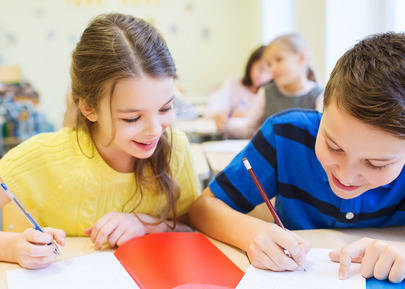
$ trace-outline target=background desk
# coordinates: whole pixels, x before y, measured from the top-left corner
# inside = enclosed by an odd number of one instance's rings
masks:
[[[224,169],[237,154],[247,145],[250,140],[248,139],[239,139],[235,140],[210,141],[202,143],[202,148],[207,158],[208,163],[214,176]]]
[[[190,141],[195,142],[200,142],[215,139],[222,139],[222,134],[218,132],[214,120],[206,118],[198,118],[191,120],[175,120],[173,126],[184,132],[189,137]]]
[[[190,148],[192,156],[199,179],[204,188],[206,182],[210,176],[210,169],[206,158],[203,151],[201,144],[191,143]]]
[[[368,237],[396,241],[405,241],[405,227],[392,227],[394,228],[374,229],[359,229],[337,230],[328,230],[324,229],[318,230],[294,231],[298,234],[310,242],[313,247],[333,249],[341,247],[348,243],[359,239],[363,237]],[[89,238],[83,237],[81,238],[67,238],[66,245],[62,250],[63,254],[59,258],[62,260],[97,252]],[[248,268],[249,262],[247,258],[240,250],[217,241],[210,239],[214,244],[238,266],[244,271]],[[6,270],[10,270],[19,268],[18,265],[0,262],[0,289],[7,289],[6,274]]]

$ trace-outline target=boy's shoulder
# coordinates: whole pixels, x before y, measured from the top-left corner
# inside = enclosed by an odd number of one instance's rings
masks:
[[[276,113],[271,116],[265,121],[264,126],[282,124],[289,124],[304,128],[318,128],[321,118],[322,114],[316,110],[310,109],[306,109],[295,108],[291,109]]]

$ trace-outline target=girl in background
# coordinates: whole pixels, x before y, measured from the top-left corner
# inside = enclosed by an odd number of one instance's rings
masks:
[[[304,38],[298,34],[288,34],[277,37],[266,48],[263,57],[267,62],[273,77],[272,82],[260,89],[256,102],[246,117],[232,119],[224,129],[230,136],[238,138],[250,138],[267,118],[274,113],[291,108],[299,108],[316,109],[320,111],[322,108],[322,89],[317,83],[313,71],[310,66],[309,52],[309,48]]]
[[[242,79],[237,77],[233,77],[226,81],[211,97],[206,110],[205,117],[213,118],[217,124],[218,131],[223,131],[228,121],[233,118],[238,117],[243,117],[247,116],[252,108],[252,104],[256,102],[257,94],[260,87],[271,80],[271,75],[266,62],[262,58],[265,46],[261,46],[253,51],[249,58],[245,68],[245,73]]]
[[[63,246],[66,234],[72,236],[90,236],[96,247],[101,248],[106,241],[112,248],[132,238],[146,234],[173,230],[188,231],[189,227],[178,222],[186,219],[187,211],[199,192],[199,184],[191,160],[188,142],[184,134],[169,127],[174,118],[173,104],[176,70],[170,53],[164,40],[154,28],[143,20],[121,14],[107,14],[96,17],[85,30],[73,53],[71,69],[72,100],[78,111],[74,128],[64,128],[57,132],[37,135],[8,152],[0,161],[0,174],[6,183],[42,226],[50,227],[43,233],[30,228],[22,233],[0,232],[0,260],[18,263],[25,268],[39,268],[47,266],[55,260],[54,245],[46,245],[53,240]],[[10,201],[5,192],[0,190],[0,207]]]

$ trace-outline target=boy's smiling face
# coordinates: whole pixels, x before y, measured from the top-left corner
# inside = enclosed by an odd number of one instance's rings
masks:
[[[390,183],[399,175],[405,163],[405,140],[399,138],[376,127],[367,124],[355,118],[342,109],[337,107],[336,103],[333,100],[324,110],[316,141],[315,152],[328,177],[329,183],[331,188],[336,195],[344,199],[350,199],[358,196],[367,191]]]

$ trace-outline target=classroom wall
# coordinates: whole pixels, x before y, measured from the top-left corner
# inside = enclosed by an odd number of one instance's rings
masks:
[[[385,32],[394,30],[393,19],[393,15],[395,8],[392,0],[358,0],[354,1],[348,0],[342,0],[336,1],[332,0],[328,0],[326,7],[327,30],[326,39],[326,55],[325,70],[329,76],[338,59],[344,52],[352,47],[357,42],[367,36],[372,34]]]
[[[339,57],[359,40],[371,34],[390,31],[405,31],[404,17],[402,16],[405,5],[403,0],[286,0],[282,1],[274,0],[262,0],[263,14],[273,20],[263,21],[263,41],[267,42],[279,34],[290,32],[299,32],[306,38],[312,51],[312,63],[320,84],[325,85],[334,66]]]
[[[202,1],[192,0],[26,0],[0,0],[0,64],[20,64],[23,75],[41,94],[41,108],[56,126],[60,127],[65,107],[64,97],[69,85],[69,74],[70,56],[75,44],[90,18],[101,13],[113,11],[131,14],[148,20],[160,30],[166,40],[175,60],[179,76],[178,84],[191,96],[205,95],[215,86],[230,76],[241,74],[247,58],[251,50],[261,43],[261,0],[206,0]]]

